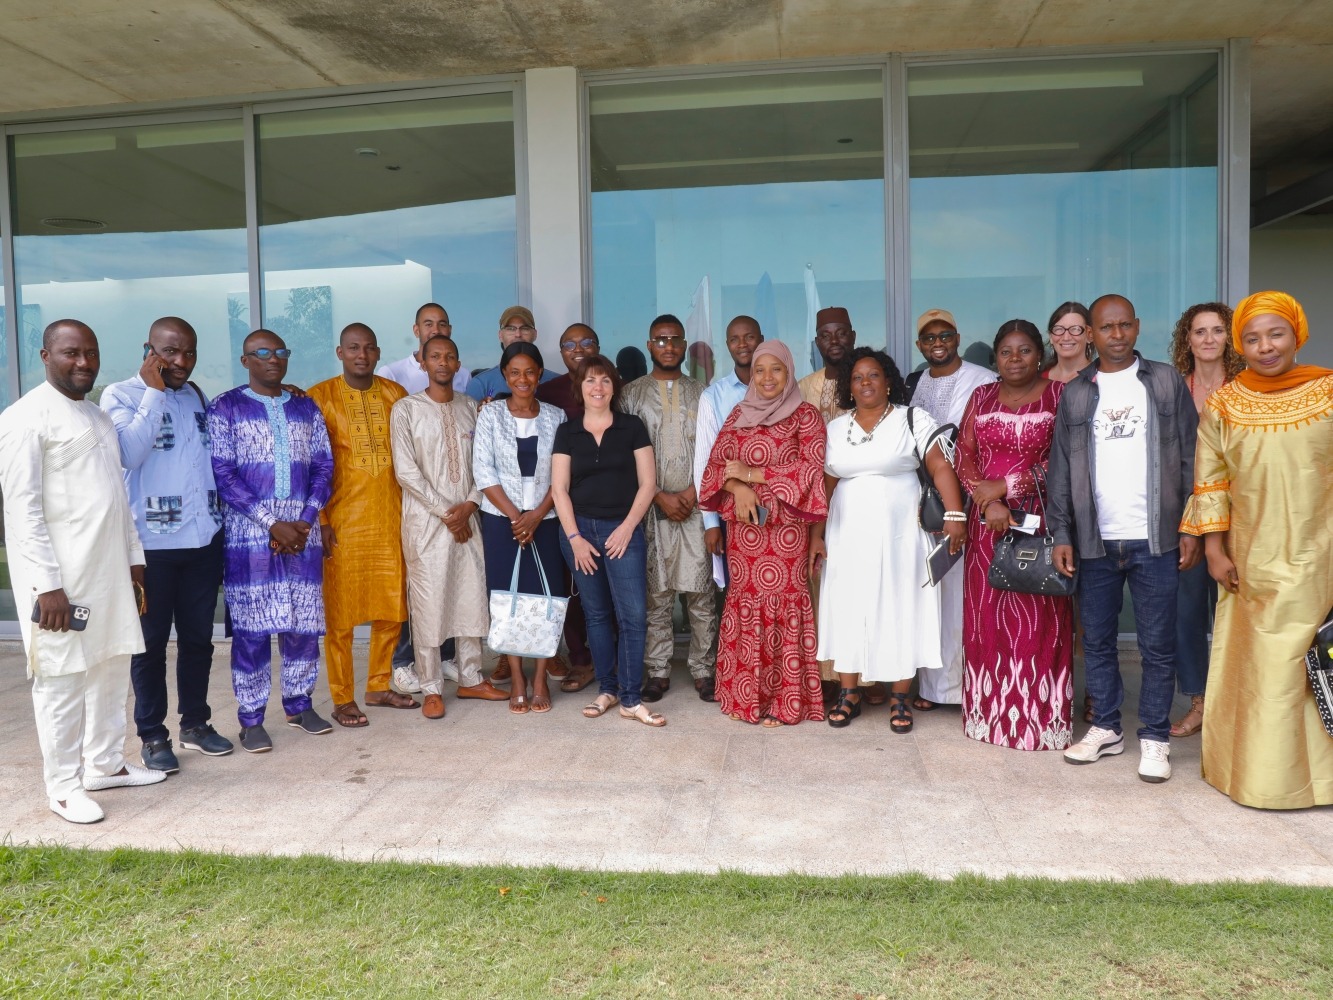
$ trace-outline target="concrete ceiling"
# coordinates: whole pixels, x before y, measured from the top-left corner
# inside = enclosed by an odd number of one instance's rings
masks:
[[[857,0],[491,0],[170,0],[0,0],[0,114],[426,80],[562,65],[598,70],[940,50],[1013,49],[1073,45],[1125,45],[1247,37],[1253,38],[1253,145],[1255,166],[1279,165],[1303,156],[1317,169],[1333,144],[1333,20],[1327,0]]]

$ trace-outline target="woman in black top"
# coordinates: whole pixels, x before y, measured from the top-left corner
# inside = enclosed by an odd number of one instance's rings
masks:
[[[614,364],[597,354],[581,361],[573,374],[573,393],[584,409],[582,417],[560,425],[556,433],[552,462],[552,494],[563,531],[560,545],[582,599],[600,694],[583,712],[589,718],[599,717],[619,702],[621,716],[658,727],[667,721],[641,703],[646,625],[646,545],[641,522],[656,492],[654,455],[647,431],[639,417],[618,412],[621,383]]]

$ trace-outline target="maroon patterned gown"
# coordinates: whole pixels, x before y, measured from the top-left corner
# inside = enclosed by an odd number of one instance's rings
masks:
[[[826,437],[823,420],[813,406],[804,402],[791,416],[773,425],[736,429],[735,422],[739,409],[733,411],[719,433],[701,482],[700,507],[718,512],[726,523],[727,564],[730,578],[720,627],[715,694],[722,712],[755,724],[768,716],[790,725],[824,718],[819,664],[816,658],[816,619],[808,587],[809,524],[824,519],[828,511],[823,482]],[[766,483],[755,487],[760,503],[771,511],[763,528],[735,520],[733,495],[723,490],[725,464],[733,458],[765,471]]]
[[[968,738],[1023,750],[1064,749],[1071,741],[1072,660],[1073,642],[1071,599],[1014,593],[990,587],[987,576],[996,542],[1001,536],[987,529],[978,506],[973,508],[965,557],[963,722]],[[1051,381],[1038,399],[1015,410],[999,403],[1000,382],[976,389],[965,412],[959,437],[957,459],[958,473],[966,489],[979,480],[1004,478],[1008,483],[1006,501],[1012,510],[1037,511],[1034,465],[1046,469],[1062,383]]]

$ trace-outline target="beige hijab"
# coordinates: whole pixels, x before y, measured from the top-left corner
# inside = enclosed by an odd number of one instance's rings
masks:
[[[752,366],[764,355],[772,355],[785,365],[788,371],[788,380],[782,392],[773,399],[765,400],[760,397],[752,377],[743,400],[738,404],[739,414],[734,426],[740,428],[774,425],[792,415],[801,404],[802,400],[795,375],[793,357],[787,346],[780,341],[764,341],[756,349],[752,357]]]

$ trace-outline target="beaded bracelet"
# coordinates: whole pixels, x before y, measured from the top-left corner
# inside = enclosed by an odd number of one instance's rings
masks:
[[[966,522],[967,516],[964,511],[958,511],[946,511],[943,515],[943,520],[947,522],[951,521],[960,522]]]

